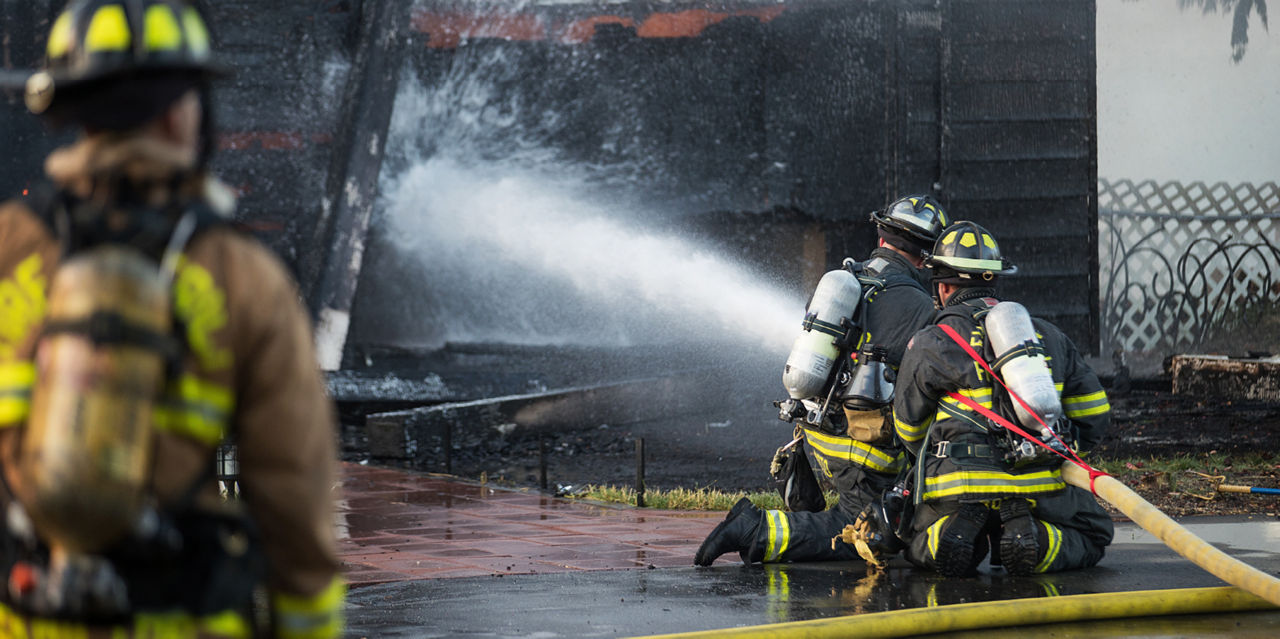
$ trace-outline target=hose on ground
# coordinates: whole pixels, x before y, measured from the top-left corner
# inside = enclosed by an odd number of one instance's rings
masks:
[[[671,638],[726,637],[762,638],[777,637],[899,637],[988,628],[1152,616],[1273,609],[1280,605],[1280,580],[1227,555],[1196,536],[1111,476],[1092,473],[1070,461],[1062,466],[1062,476],[1067,483],[1094,492],[1183,557],[1235,587],[1202,588],[1092,594],[1050,598],[1009,600],[901,610],[814,620],[658,636]]]
[[[1280,607],[1280,580],[1229,556],[1198,537],[1157,509],[1119,481],[1108,475],[1097,476],[1092,482],[1087,471],[1073,463],[1063,463],[1062,478],[1069,484],[1088,490],[1092,489],[1098,497],[1111,504],[1141,527],[1159,539],[1175,552],[1226,582]]]
[[[653,636],[648,639],[742,638],[759,639],[778,638],[805,639],[856,637],[863,638],[905,637],[968,630],[1110,619],[1205,613],[1239,612],[1272,609],[1272,604],[1256,596],[1231,587],[1203,588],[1102,593],[1044,598],[1006,600],[911,609],[775,624]]]

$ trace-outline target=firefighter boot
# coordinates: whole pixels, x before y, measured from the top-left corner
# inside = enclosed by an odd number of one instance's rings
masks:
[[[712,531],[700,546],[695,556],[695,566],[710,566],[715,559],[728,552],[738,552],[744,555],[750,553],[764,513],[744,497],[734,504],[724,520]]]
[[[937,572],[948,577],[962,577],[972,575],[987,554],[989,547],[986,530],[990,512],[985,505],[975,503],[962,504],[940,531],[936,554],[934,558]]]
[[[1004,568],[1009,574],[1022,576],[1034,574],[1039,563],[1041,545],[1038,539],[1039,527],[1031,514],[1028,502],[1024,499],[1006,499],[1000,504],[999,511],[1002,529],[999,546]]]

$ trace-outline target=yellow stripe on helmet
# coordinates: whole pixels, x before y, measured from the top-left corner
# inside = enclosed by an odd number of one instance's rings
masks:
[[[156,4],[147,8],[144,18],[145,32],[145,43],[147,51],[175,51],[181,48],[183,40],[182,30],[177,17],[170,6],[163,4]]]
[[[130,30],[125,10],[122,5],[106,5],[97,10],[91,20],[85,36],[85,48],[86,52],[111,51],[123,51],[128,49],[132,43],[132,34]]]
[[[60,58],[68,53],[74,40],[72,15],[68,12],[64,12],[57,19],[52,28],[47,45],[47,54],[49,58]]]

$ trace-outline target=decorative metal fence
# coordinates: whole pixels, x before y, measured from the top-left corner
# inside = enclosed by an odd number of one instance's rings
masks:
[[[1280,299],[1280,189],[1275,182],[1239,185],[1142,181],[1099,179],[1099,248],[1103,351],[1164,352],[1197,345],[1216,332],[1247,326]]]

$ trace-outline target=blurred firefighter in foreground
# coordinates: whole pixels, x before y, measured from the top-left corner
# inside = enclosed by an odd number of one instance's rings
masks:
[[[334,637],[340,634],[345,587],[339,575],[332,515],[336,464],[334,414],[314,358],[308,318],[284,266],[260,244],[230,226],[235,198],[205,170],[215,140],[209,113],[210,43],[202,16],[183,0],[76,0],[56,19],[48,39],[46,67],[26,80],[28,108],[56,123],[82,129],[80,141],[51,153],[44,167],[50,183],[0,207],[0,501],[5,511],[0,534],[1,626],[17,636],[81,636],[247,637],[267,626],[278,637]],[[237,444],[243,501],[221,497],[214,469],[215,448],[226,441]],[[254,609],[255,599],[266,600],[269,610]]]
[[[915,510],[905,556],[914,564],[952,577],[972,574],[990,550],[993,563],[1018,576],[1092,566],[1100,560],[1114,533],[1111,519],[1088,491],[1066,485],[1059,474],[1063,459],[1045,448],[1089,450],[1100,441],[1111,420],[1108,399],[1096,376],[1064,334],[1050,323],[1029,317],[1022,306],[994,298],[997,277],[1017,270],[1001,255],[994,237],[979,225],[964,220],[944,230],[928,260],[940,313],[936,323],[913,336],[902,361],[893,411],[897,435],[915,459]],[[1040,440],[1041,446],[1013,432],[1015,427]],[[1009,390],[987,373],[987,366],[1003,379]]]
[[[879,235],[878,245],[864,262],[845,261],[845,268],[825,275],[807,309],[806,329],[789,358],[783,380],[792,399],[783,403],[781,418],[797,422],[798,445],[839,494],[839,504],[825,511],[820,489],[812,512],[797,509],[782,489],[792,511],[758,509],[745,498],[736,503],[724,521],[706,538],[694,558],[697,565],[707,566],[724,553],[737,551],[745,562],[794,562],[857,559],[854,547],[830,541],[848,524],[852,523],[867,504],[890,488],[906,466],[906,457],[894,440],[888,406],[892,396],[891,379],[884,379],[885,368],[896,370],[911,335],[931,322],[935,310],[920,265],[947,223],[946,213],[932,197],[922,195],[901,198],[882,211],[871,213]],[[829,357],[817,363],[806,346],[808,342],[844,361],[838,362]],[[810,473],[807,463],[798,472]],[[840,292],[828,294],[835,286]]]

